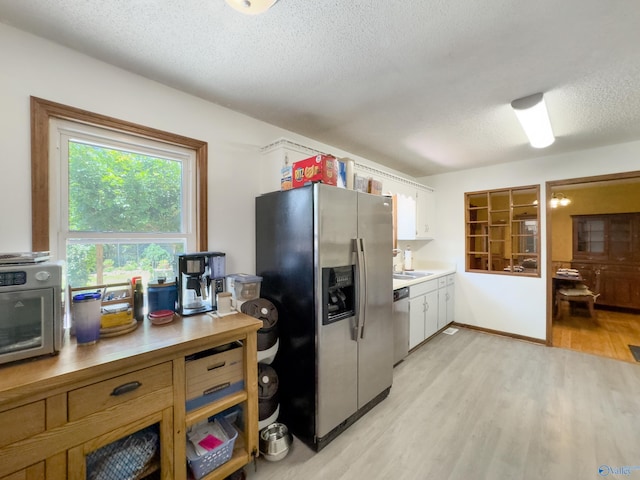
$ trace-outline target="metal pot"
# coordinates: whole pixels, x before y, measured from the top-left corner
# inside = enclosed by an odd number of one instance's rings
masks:
[[[265,458],[268,461],[279,461],[287,455],[293,439],[286,426],[281,423],[273,423],[261,431],[259,440],[260,452]]]

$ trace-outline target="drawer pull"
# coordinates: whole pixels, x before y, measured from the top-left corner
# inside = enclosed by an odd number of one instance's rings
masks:
[[[216,369],[225,366],[226,362],[222,361],[222,362],[217,363],[207,367],[207,371],[215,370]]]
[[[220,384],[203,391],[203,395],[205,396],[222,390],[230,386],[230,382],[227,382]]]
[[[135,390],[141,386],[142,384],[141,383],[137,381],[133,381],[119,386],[113,389],[111,393],[112,396],[118,396]]]

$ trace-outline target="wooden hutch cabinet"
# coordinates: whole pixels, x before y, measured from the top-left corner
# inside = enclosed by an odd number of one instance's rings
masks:
[[[583,215],[572,216],[573,224],[573,256],[572,267],[578,269],[590,288],[599,290],[598,304],[617,307],[640,309],[640,213],[619,213],[617,214]]]

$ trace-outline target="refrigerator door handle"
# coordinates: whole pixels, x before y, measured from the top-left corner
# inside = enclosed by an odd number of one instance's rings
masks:
[[[354,238],[352,242],[353,246],[353,253],[355,253],[355,270],[354,274],[355,286],[355,299],[354,312],[355,324],[353,328],[353,340],[358,342],[360,334],[360,323],[362,300],[361,292],[362,292],[361,278],[360,276],[362,256],[361,255],[359,238]]]
[[[358,238],[358,258],[357,265],[359,285],[359,302],[360,306],[359,311],[359,319],[358,323],[360,328],[359,335],[359,339],[364,339],[365,335],[366,317],[367,294],[366,275],[367,265],[365,243],[363,238]]]

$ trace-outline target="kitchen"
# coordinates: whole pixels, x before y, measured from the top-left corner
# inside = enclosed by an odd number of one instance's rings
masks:
[[[24,251],[31,241],[29,97],[33,95],[204,140],[209,143],[210,158],[209,197],[209,241],[215,248],[229,253],[229,271],[252,271],[255,267],[253,214],[255,197],[262,193],[261,160],[259,149],[283,137],[301,145],[351,158],[363,164],[374,165],[370,160],[223,108],[38,38],[3,24],[0,28],[0,44],[13,46],[2,53],[3,73],[0,77],[3,126],[0,136],[4,151],[0,189],[13,200],[0,205],[0,217],[4,224],[0,251]],[[515,278],[506,276],[465,274],[464,269],[464,192],[518,185],[541,184],[552,180],[637,170],[640,142],[632,141],[573,153],[561,152],[552,156],[533,158],[510,164],[495,165],[415,179],[437,191],[436,223],[439,237],[432,241],[410,241],[416,269],[427,269],[432,259],[444,259],[456,265],[455,319],[465,324],[545,341],[546,335],[546,288],[543,269],[543,278]],[[232,232],[224,225],[235,225]],[[544,212],[541,231],[544,237]],[[626,458],[626,462],[638,462],[632,458]],[[547,247],[542,243],[542,256]],[[169,107],[173,115],[165,114]],[[603,158],[616,160],[603,162]]]

